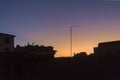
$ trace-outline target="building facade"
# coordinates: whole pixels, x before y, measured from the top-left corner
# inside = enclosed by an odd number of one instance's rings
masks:
[[[14,52],[14,37],[16,36],[8,34],[0,33],[0,52]]]
[[[98,45],[99,46],[94,48],[94,52],[96,55],[104,57],[105,56],[120,56],[120,41],[113,41],[109,42],[103,42],[98,44]]]

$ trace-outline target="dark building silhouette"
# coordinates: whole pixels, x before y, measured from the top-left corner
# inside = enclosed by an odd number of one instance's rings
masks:
[[[54,56],[56,52],[57,51],[52,49],[54,48],[51,46],[46,47],[46,46],[32,45],[28,44],[27,46],[21,46],[17,45],[15,49],[15,52],[18,53],[25,53],[34,54],[39,56],[43,56],[50,57],[54,58]]]
[[[81,52],[74,55],[75,58],[87,57],[87,53],[85,52]]]
[[[14,52],[14,37],[16,36],[12,35],[3,33],[0,33],[0,52]]]
[[[103,42],[98,44],[98,47],[95,47],[94,50],[95,55],[100,56],[104,56],[102,57],[107,56],[120,56],[120,41],[112,41],[110,42]]]

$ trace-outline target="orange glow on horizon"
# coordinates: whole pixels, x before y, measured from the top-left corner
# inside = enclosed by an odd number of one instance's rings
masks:
[[[120,34],[119,30],[120,30],[119,24],[101,24],[96,26],[99,26],[97,27],[99,28],[92,28],[94,29],[88,28],[92,26],[88,26],[84,28],[84,27],[76,29],[73,30],[73,43],[72,41],[73,47],[73,53],[87,52],[87,54],[93,53],[93,48],[97,46],[99,42],[104,42],[109,41],[118,40],[120,39],[119,34]],[[57,51],[55,57],[65,57],[70,56],[70,41],[69,28],[65,29],[66,28],[62,29],[61,28],[52,33],[49,33],[44,36],[39,36],[39,35],[37,36],[36,34],[32,34],[32,36],[29,35],[28,40],[32,40],[33,38],[33,41],[41,41],[42,39],[42,42],[36,43],[36,44],[48,46],[53,46],[55,51],[56,49]],[[93,25],[95,26],[97,25]]]

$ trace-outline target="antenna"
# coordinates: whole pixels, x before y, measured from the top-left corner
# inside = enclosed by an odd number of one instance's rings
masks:
[[[33,42],[28,42],[29,45],[31,43],[33,47],[35,44],[36,43],[41,42],[43,41],[41,41],[37,41]]]

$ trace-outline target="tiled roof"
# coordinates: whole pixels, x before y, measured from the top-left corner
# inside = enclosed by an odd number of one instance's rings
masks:
[[[15,37],[15,35],[8,34],[2,33],[0,33],[0,36],[8,36]]]

